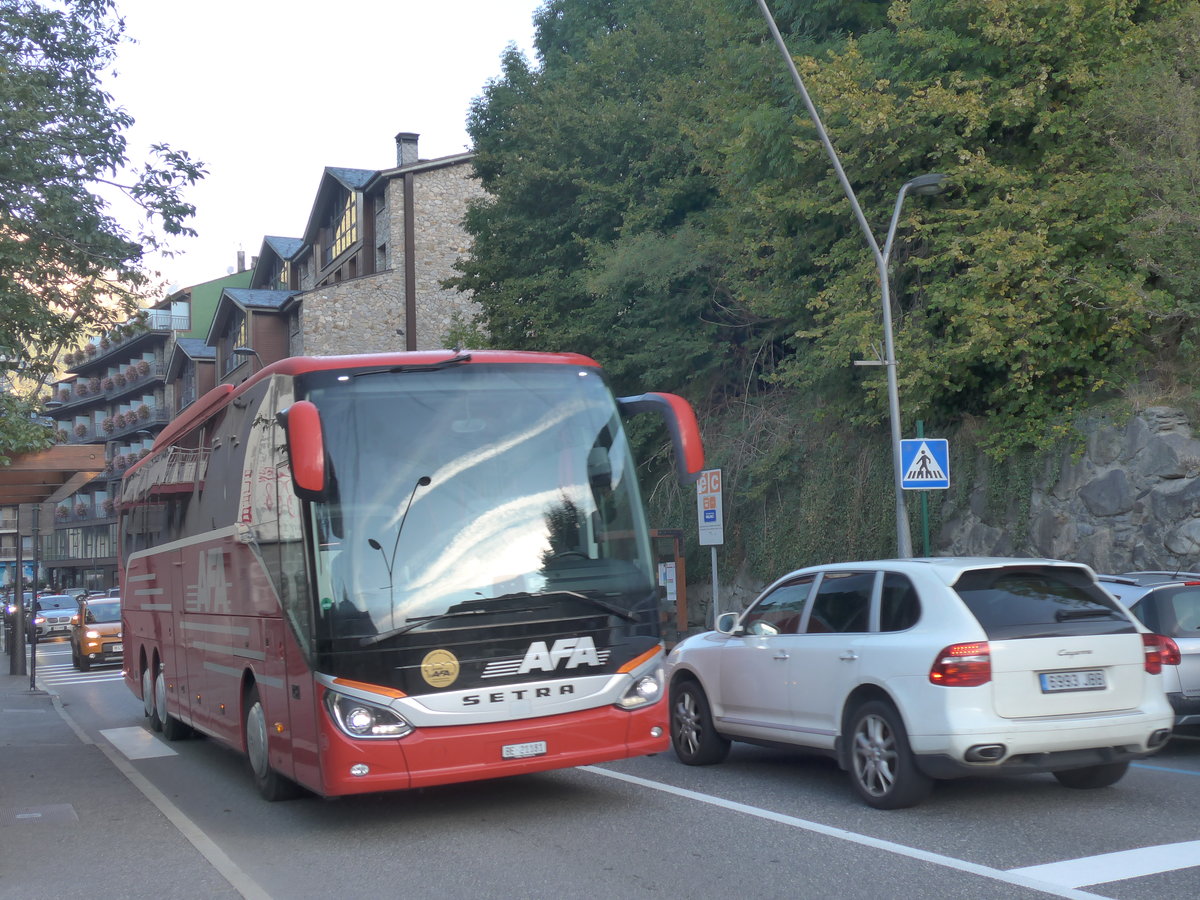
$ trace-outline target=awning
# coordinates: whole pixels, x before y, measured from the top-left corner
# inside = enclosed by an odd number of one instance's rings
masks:
[[[71,495],[100,474],[105,467],[104,446],[99,444],[63,445],[37,453],[14,456],[10,466],[0,466],[0,506],[15,505],[25,503],[57,503]]]

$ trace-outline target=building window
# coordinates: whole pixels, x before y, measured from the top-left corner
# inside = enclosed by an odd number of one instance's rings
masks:
[[[178,393],[179,398],[178,409],[181,410],[197,399],[197,367],[194,361],[188,360],[185,364],[180,375]]]
[[[349,248],[358,240],[358,218],[356,198],[351,192],[342,190],[331,205],[331,212],[325,228],[325,240],[323,248],[323,265],[328,265]]]
[[[238,309],[231,316],[225,339],[221,341],[224,353],[223,375],[227,375],[243,362],[242,357],[235,355],[232,351],[238,347],[249,346],[249,340],[248,319],[244,311]]]

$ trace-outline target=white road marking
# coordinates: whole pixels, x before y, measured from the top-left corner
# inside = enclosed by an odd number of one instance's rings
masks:
[[[129,759],[144,759],[179,755],[172,749],[144,728],[137,726],[127,727],[101,730],[100,733],[118,750]]]
[[[1022,887],[1073,900],[1097,900],[1101,895],[1085,892],[1050,881],[1023,874],[1021,870],[1001,870],[883,840],[764,809],[594,766],[582,766],[582,770],[647,788],[804,830],[986,878],[1003,883]]]
[[[105,755],[126,777],[180,832],[241,895],[246,900],[271,900],[271,896],[234,862],[226,853],[144,776],[133,767],[132,763],[112,748],[102,743],[94,743],[66,711],[58,697],[54,696],[52,700],[59,714],[85,744],[97,746]]]
[[[1019,873],[1041,880],[1069,887],[1109,883],[1164,872],[1200,866],[1200,840],[1173,844],[1153,846],[1046,864],[1007,870],[1011,873]]]

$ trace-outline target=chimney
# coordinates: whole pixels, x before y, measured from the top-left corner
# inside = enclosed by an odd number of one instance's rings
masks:
[[[245,271],[245,250],[237,250],[237,272],[240,273]]]
[[[419,137],[418,133],[400,132],[395,137],[397,152],[397,166],[404,166],[413,164],[418,161],[418,153],[417,149]]]

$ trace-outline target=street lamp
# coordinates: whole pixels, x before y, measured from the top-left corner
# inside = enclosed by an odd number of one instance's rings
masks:
[[[907,193],[926,194],[939,192],[946,176],[940,174],[929,174],[915,177],[900,188],[883,251],[879,246],[802,79],[765,0],[756,1],[802,99],[838,179],[851,205],[854,215],[875,259],[881,284],[885,343],[884,359],[863,363],[886,365],[891,425],[896,506],[897,555],[902,558],[912,557],[912,544],[903,491],[900,446],[900,420],[894,348],[892,334],[890,289],[887,268],[893,239],[904,197]]]
[[[260,370],[265,365],[261,357],[257,351],[250,347],[240,346],[241,347],[236,347],[231,351],[233,355],[242,356],[252,356],[257,359]]]
[[[901,427],[891,309],[890,283],[888,270],[890,255],[904,199],[907,194],[928,195],[937,193],[943,189],[946,176],[938,172],[914,177],[902,185],[898,193],[883,250],[873,240],[871,244],[881,285],[885,351],[882,363],[886,366],[896,504],[896,517],[898,556],[905,559],[912,556],[912,542],[903,487],[903,472],[901,456]]]

